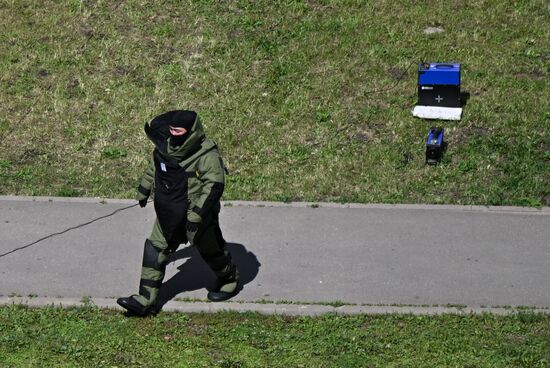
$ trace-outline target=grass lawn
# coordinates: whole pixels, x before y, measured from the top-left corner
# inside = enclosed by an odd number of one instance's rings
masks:
[[[447,315],[431,317],[406,315],[354,316],[347,317],[331,315],[316,318],[302,317],[265,316],[251,313],[185,314],[162,313],[155,318],[126,318],[119,312],[90,307],[66,309],[53,308],[31,309],[15,306],[2,306],[0,310],[0,366],[5,367],[253,367],[511,367],[548,367],[550,363],[550,316],[529,313],[503,317],[491,315],[467,316]]]
[[[160,2],[68,0],[58,1],[0,1],[0,17],[4,20],[0,46],[0,194],[132,198],[152,147],[142,132],[143,123],[168,109],[189,108],[199,111],[210,136],[219,143],[231,172],[224,198],[252,200],[480,204],[541,206],[550,204],[550,87],[550,3],[544,0],[415,2],[403,1],[164,1]],[[462,90],[470,94],[461,122],[431,122],[413,118],[410,112],[416,101],[416,65],[420,60],[462,62]],[[430,125],[444,125],[448,147],[441,166],[424,166],[425,139]],[[424,34],[426,27],[441,27],[442,33]]]

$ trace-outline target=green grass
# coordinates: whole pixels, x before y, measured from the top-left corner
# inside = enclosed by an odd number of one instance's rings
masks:
[[[162,313],[155,318],[126,318],[119,312],[99,309],[91,307],[66,309],[52,308],[34,309],[18,306],[2,306],[0,310],[0,359],[2,367],[240,367],[513,367],[547,367],[550,363],[550,316],[526,313],[503,317],[491,315],[466,316],[448,315],[430,317],[406,315],[356,316],[289,317],[279,316],[265,316],[251,313],[177,314]]]
[[[434,2],[380,1],[170,1],[156,2],[128,1],[106,2],[69,0],[61,1],[0,1],[0,17],[5,20],[0,45],[0,194],[121,197],[132,197],[152,147],[141,130],[144,123],[167,109],[190,108],[201,113],[209,135],[220,144],[231,173],[224,199],[360,202],[484,204],[541,206],[550,204],[550,89],[547,82],[550,71],[550,4],[543,0],[508,2],[496,0]],[[410,112],[416,100],[416,69],[410,65],[421,60],[462,62],[463,90],[470,94],[461,122],[431,122],[414,119]],[[445,126],[448,149],[440,166],[424,166],[425,139],[431,123]],[[444,32],[427,36],[422,30],[430,26],[442,27]],[[407,69],[404,78],[393,90],[400,74]]]

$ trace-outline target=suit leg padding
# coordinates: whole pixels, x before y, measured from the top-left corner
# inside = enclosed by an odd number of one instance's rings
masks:
[[[156,247],[148,238],[145,242],[144,250],[142,267],[152,268],[156,270],[160,270],[166,265],[161,260],[163,252],[163,249]]]
[[[203,259],[204,259],[209,266],[216,274],[225,273],[227,268],[232,264],[232,261],[229,253],[226,248],[226,245],[218,226],[216,222],[211,222],[204,232],[196,246]]]
[[[168,249],[157,246],[148,238],[145,242],[142,266],[141,277],[139,288],[139,293],[146,301],[144,305],[149,305],[155,302],[159,292],[160,287],[164,278],[165,271],[168,257],[167,255]]]

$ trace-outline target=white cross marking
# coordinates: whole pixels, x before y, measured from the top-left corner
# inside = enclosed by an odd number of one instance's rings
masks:
[[[439,94],[437,98],[435,98],[438,102],[439,103],[444,99],[440,97],[440,96]]]

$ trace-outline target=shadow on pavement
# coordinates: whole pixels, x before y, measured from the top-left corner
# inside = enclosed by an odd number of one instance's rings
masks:
[[[216,279],[214,274],[204,261],[195,247],[190,246],[177,251],[171,255],[169,261],[173,262],[180,259],[189,258],[187,261],[178,267],[179,272],[161,286],[159,295],[158,304],[161,307],[180,293],[201,289],[208,289],[214,286]],[[254,254],[246,249],[242,244],[232,243],[227,243],[227,247],[235,264],[239,270],[240,280],[240,290],[245,285],[251,282],[257,275],[261,265]]]

